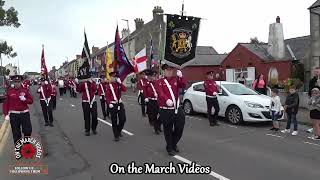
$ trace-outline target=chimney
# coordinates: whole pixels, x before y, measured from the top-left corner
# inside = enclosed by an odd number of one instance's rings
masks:
[[[123,39],[129,36],[130,32],[129,30],[124,28],[121,32],[122,36]]]
[[[276,19],[276,23],[274,23],[270,24],[269,29],[268,49],[268,53],[275,59],[283,59],[285,56],[285,48],[284,39],[283,26],[281,22],[280,24],[280,18],[279,15]]]
[[[98,47],[94,47],[93,45],[92,50],[92,54],[94,54],[99,51],[99,48]]]
[[[153,10],[153,18],[154,20],[159,19],[162,17],[163,17],[163,13],[164,13],[163,9],[159,6],[155,6]]]
[[[81,55],[76,55],[76,59],[80,59],[81,57]]]
[[[143,28],[144,24],[144,22],[142,18],[136,18],[135,20],[136,30],[139,30]]]

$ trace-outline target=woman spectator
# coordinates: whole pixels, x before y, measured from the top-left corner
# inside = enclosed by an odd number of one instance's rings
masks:
[[[311,97],[308,104],[310,105],[310,118],[312,119],[313,123],[314,135],[308,138],[315,140],[320,140],[320,92],[319,88],[316,87],[311,90]]]
[[[267,95],[267,90],[266,83],[264,79],[264,77],[261,73],[257,78],[253,83],[253,84],[252,88],[256,91],[261,94]]]
[[[246,85],[246,79],[243,72],[241,72],[238,76],[236,80],[237,82],[242,84]]]

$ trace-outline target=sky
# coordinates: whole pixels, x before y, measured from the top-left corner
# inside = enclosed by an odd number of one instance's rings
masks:
[[[20,28],[6,27],[0,27],[0,39],[5,40],[11,45],[18,54],[17,58],[11,59],[3,58],[3,65],[10,63],[20,66],[20,73],[27,71],[40,71],[40,63],[42,44],[44,44],[45,50],[46,63],[49,70],[53,66],[59,67],[65,61],[75,59],[76,54],[81,54],[84,40],[83,32],[86,31],[90,49],[92,46],[101,47],[114,41],[114,36],[117,23],[120,30],[127,27],[127,23],[121,19],[128,19],[131,32],[135,29],[134,18],[143,18],[144,22],[149,22],[152,18],[152,11],[154,6],[161,6],[166,14],[180,14],[181,8],[182,0],[6,0],[5,8],[14,7],[19,13],[18,17],[21,24]],[[205,46],[213,46],[220,53],[230,52],[240,42],[249,42],[251,37],[256,37],[261,41],[268,42],[269,24],[275,22],[277,16],[280,16],[284,29],[284,33],[285,39],[290,38],[308,35],[310,34],[310,17],[308,9],[316,0],[208,0],[184,0],[186,15],[200,17],[202,18],[198,41],[198,45]]]

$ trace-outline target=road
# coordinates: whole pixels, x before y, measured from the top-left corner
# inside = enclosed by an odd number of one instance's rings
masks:
[[[101,180],[105,179],[134,180],[147,179],[160,180],[164,179],[206,180],[210,179],[257,180],[283,179],[294,180],[318,180],[320,176],[319,166],[320,162],[320,143],[311,141],[305,138],[309,135],[303,132],[307,127],[300,126],[299,135],[295,137],[279,133],[275,134],[269,131],[270,123],[253,123],[240,126],[234,126],[222,121],[220,127],[209,127],[207,119],[203,115],[187,116],[184,134],[179,146],[181,152],[176,156],[172,157],[168,156],[165,150],[165,143],[163,135],[155,135],[146,118],[142,118],[140,107],[137,103],[137,98],[130,93],[123,97],[125,104],[127,119],[124,136],[120,142],[114,142],[109,118],[105,122],[99,118],[98,135],[84,136],[84,123],[80,99],[75,99],[68,96],[57,98],[58,103],[57,109],[54,113],[55,127],[47,129],[43,127],[43,122],[38,100],[38,96],[34,98],[35,102],[31,107],[31,116],[34,129],[34,135],[40,136],[47,149],[48,154],[41,162],[49,166],[49,175],[27,176],[14,176],[7,174],[8,165],[15,164],[11,155],[13,151],[12,136],[10,132],[2,153],[0,151],[0,178],[8,180],[23,179],[84,179]],[[132,162],[142,166],[146,163],[154,163],[158,166],[167,166],[171,161],[175,164],[194,161],[199,165],[212,167],[210,174],[151,174],[123,174],[114,175],[110,173],[109,166],[113,163],[125,166]],[[98,105],[98,113],[101,117],[101,109]]]

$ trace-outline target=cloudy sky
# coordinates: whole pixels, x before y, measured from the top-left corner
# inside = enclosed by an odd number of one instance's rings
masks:
[[[152,19],[152,10],[154,6],[159,5],[164,9],[165,13],[179,13],[181,9],[181,4],[182,0],[6,0],[6,8],[13,6],[18,10],[21,25],[17,30],[16,28],[0,27],[0,39],[8,41],[18,53],[18,57],[10,60],[5,58],[3,61],[4,65],[10,62],[17,65],[19,59],[21,72],[30,71],[40,71],[40,67],[41,45],[45,44],[45,52],[47,65],[50,70],[52,66],[60,66],[68,57],[69,61],[75,58],[76,54],[80,54],[83,46],[83,30],[86,29],[87,34],[90,47],[95,46],[101,47],[113,41],[117,21],[120,29],[127,27],[126,23],[120,19],[129,19],[131,32],[135,28],[134,19],[138,17],[143,18],[146,23]],[[262,41],[267,41],[269,24],[275,22],[275,18],[279,15],[284,26],[284,32],[285,38],[291,38],[310,34],[309,29],[309,12],[307,8],[311,6],[316,0],[227,0],[185,0],[185,12],[189,15],[205,18],[201,23],[198,45],[212,46],[220,53],[229,52],[235,47],[238,42],[248,42],[251,37],[257,37]]]

